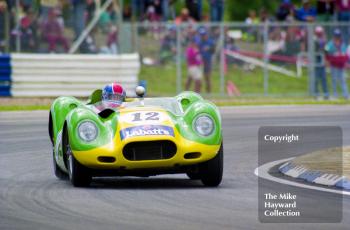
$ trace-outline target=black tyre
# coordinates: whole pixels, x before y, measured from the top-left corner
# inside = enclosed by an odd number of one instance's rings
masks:
[[[186,173],[188,177],[192,180],[200,180],[201,178],[201,176],[199,172],[193,172],[191,171]]]
[[[68,175],[62,170],[61,169],[57,164],[55,156],[54,150],[52,151],[53,167],[55,176],[59,179],[68,179]],[[54,147],[53,132],[53,128],[51,112],[50,111],[49,118],[49,122],[48,126],[50,139],[52,144],[53,149]]]
[[[221,146],[216,156],[212,159],[208,161],[201,164],[199,169],[202,183],[206,186],[212,187],[216,187],[217,186],[221,183],[223,174],[223,144],[221,144]]]
[[[53,167],[55,176],[59,179],[64,180],[68,179],[68,175],[57,165],[54,152],[53,153]]]
[[[75,159],[70,147],[68,135],[69,134],[65,131],[63,136],[63,140],[62,143],[65,149],[64,153],[66,154],[67,164],[69,179],[73,185],[73,186],[78,187],[86,187],[90,185],[92,177],[89,169],[82,165]]]

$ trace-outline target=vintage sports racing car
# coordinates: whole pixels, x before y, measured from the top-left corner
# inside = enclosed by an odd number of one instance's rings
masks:
[[[104,176],[149,176],[161,174],[186,173],[190,179],[199,180],[206,186],[217,186],[221,183],[223,171],[223,143],[220,113],[215,105],[205,100],[198,94],[191,92],[184,92],[172,98],[143,98],[143,89],[137,88],[138,98],[127,98],[120,108],[114,109],[108,108],[98,112],[93,109],[95,104],[101,100],[101,90],[96,90],[90,97],[87,103],[72,97],[59,97],[52,104],[49,117],[49,134],[53,149],[53,163],[55,175],[61,179],[67,178],[67,174],[73,186],[88,186],[93,177]]]

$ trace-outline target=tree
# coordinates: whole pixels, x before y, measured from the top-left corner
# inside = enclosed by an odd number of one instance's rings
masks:
[[[269,12],[271,16],[274,16],[278,8],[282,1],[283,0],[249,0],[243,1],[245,0],[225,0],[225,20],[228,21],[240,21],[245,20],[248,15],[250,9],[251,10],[256,10],[258,16],[260,9],[265,9]],[[297,8],[301,6],[301,1],[299,0],[291,0]],[[316,0],[310,0],[311,3],[314,7],[316,3]]]
[[[238,0],[226,0],[225,3],[225,19],[228,21],[241,21],[245,20],[248,15],[250,9],[251,10],[255,10],[257,11],[257,15],[259,15],[259,11],[264,8],[273,15],[274,13],[277,9],[280,3],[280,1],[272,0],[250,0],[246,1]]]

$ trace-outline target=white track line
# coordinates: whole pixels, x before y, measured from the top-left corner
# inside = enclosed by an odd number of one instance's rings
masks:
[[[290,158],[288,158],[270,162],[260,166],[254,170],[254,174],[259,177],[267,180],[279,183],[297,187],[308,189],[316,190],[324,192],[328,192],[333,193],[346,195],[350,196],[350,192],[337,190],[320,187],[304,184],[293,181],[283,179],[271,176],[268,172],[271,168],[277,165],[290,160],[294,159],[294,157]]]

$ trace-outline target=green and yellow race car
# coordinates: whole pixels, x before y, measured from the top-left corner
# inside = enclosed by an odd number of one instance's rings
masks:
[[[73,97],[59,97],[52,104],[49,117],[49,134],[53,149],[53,163],[55,175],[60,179],[69,178],[73,185],[78,187],[87,186],[91,183],[92,177],[105,176],[139,176],[144,177],[162,174],[185,173],[193,180],[201,180],[205,186],[217,186],[222,182],[223,166],[223,143],[220,112],[217,107],[212,103],[203,99],[200,95],[193,92],[184,92],[172,98],[143,98],[144,89],[137,87],[138,98],[127,98],[120,107],[115,109],[107,108],[97,111],[95,105],[101,101],[102,90],[95,90],[86,103]]]

